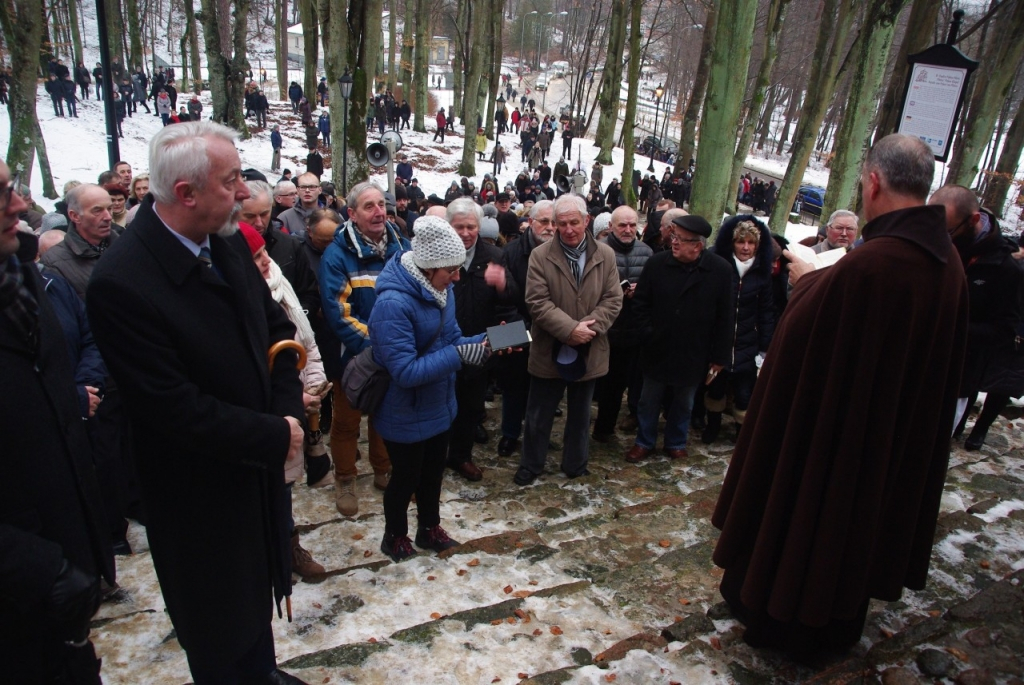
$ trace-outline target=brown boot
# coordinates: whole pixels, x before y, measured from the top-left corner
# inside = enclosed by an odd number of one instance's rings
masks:
[[[349,517],[355,517],[358,513],[358,499],[355,493],[355,478],[346,478],[341,480],[336,479],[334,485],[336,506],[339,512],[344,516]]]
[[[313,560],[311,554],[300,545],[299,536],[297,532],[293,532],[291,538],[292,560],[292,568],[293,572],[304,578],[320,575],[325,573],[325,568],[321,565]]]

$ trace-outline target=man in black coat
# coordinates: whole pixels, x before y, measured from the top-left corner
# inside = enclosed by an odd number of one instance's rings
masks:
[[[37,251],[37,238],[17,231],[18,215],[26,206],[19,194],[6,192],[12,180],[7,165],[0,160],[0,354],[4,391],[0,393],[0,442],[5,448],[0,473],[0,655],[4,665],[5,683],[99,683],[99,663],[88,639],[90,619],[100,604],[100,577],[114,585],[114,564],[66,342],[56,314],[44,294],[44,287],[33,261]]]
[[[497,325],[512,318],[514,310],[511,304],[517,297],[517,287],[506,267],[501,266],[502,250],[478,239],[483,214],[480,206],[470,198],[460,198],[448,205],[446,218],[459,235],[467,251],[467,259],[454,286],[456,302],[456,317],[463,334],[468,336],[486,332],[487,327]],[[448,452],[448,466],[469,481],[482,480],[482,471],[472,462],[472,449],[476,427],[484,417],[484,404],[488,381],[488,368],[465,365],[456,375],[457,414],[452,426]]]
[[[44,87],[51,99],[56,117],[65,117],[63,103],[63,87],[61,83],[54,74],[50,74],[49,80],[47,80]]]
[[[514,284],[513,303],[516,309],[514,320],[523,320],[529,330],[531,323],[531,316],[525,301],[525,288],[530,256],[535,248],[551,239],[555,233],[553,218],[553,203],[542,199],[531,208],[529,227],[520,238],[507,244],[502,252],[501,265],[505,267]],[[504,457],[511,456],[518,447],[523,425],[530,385],[530,376],[527,369],[529,354],[512,354],[500,361],[497,375],[499,384],[502,389],[502,413],[501,436],[497,449],[499,455]]]
[[[289,520],[283,468],[286,459],[303,458],[302,392],[293,351],[281,352],[270,372],[267,356],[271,344],[294,339],[295,330],[281,306],[273,300],[242,236],[235,233],[235,205],[248,197],[232,130],[212,121],[184,123],[162,129],[150,143],[150,194],[141,205],[129,233],[109,250],[92,275],[87,300],[89,318],[103,357],[123,392],[136,433],[151,438],[136,457],[148,515],[147,531],[155,568],[170,617],[196,683],[301,683],[277,669],[271,627],[273,601],[290,592]],[[209,560],[217,559],[218,573],[210,574]],[[198,157],[207,164],[184,164]],[[194,168],[191,176],[176,169]]]
[[[733,328],[731,271],[726,260],[703,249],[713,230],[704,218],[685,214],[672,220],[673,228],[669,235],[670,249],[655,254],[646,263],[633,297],[633,310],[639,330],[646,341],[640,358],[644,377],[638,413],[638,430],[635,444],[626,454],[626,462],[637,463],[648,457],[655,449],[658,422],[666,389],[674,391],[666,411],[664,451],[671,459],[687,459],[687,437],[694,396],[699,384],[709,384],[729,361]]]

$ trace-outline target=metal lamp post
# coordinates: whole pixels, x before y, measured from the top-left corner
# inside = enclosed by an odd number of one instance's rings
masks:
[[[545,16],[549,17],[553,16],[554,12],[547,12],[538,16],[538,33],[537,56],[537,69],[540,70],[540,57],[544,26],[541,18]]]
[[[523,22],[521,28],[520,54],[519,61],[519,76],[522,77],[523,56],[525,44],[525,27],[528,21],[528,16],[539,13],[536,11],[532,11],[525,14],[523,18]]]
[[[657,135],[658,131],[658,119],[660,107],[660,101],[664,91],[662,86],[660,83],[654,92],[656,99],[654,134]],[[655,172],[654,161],[655,146],[653,140],[650,147],[650,163],[647,171]]]
[[[348,109],[348,102],[351,95],[353,80],[346,66],[343,76],[338,79],[342,97],[344,102],[343,132],[342,183],[342,195],[347,196],[347,131]]]

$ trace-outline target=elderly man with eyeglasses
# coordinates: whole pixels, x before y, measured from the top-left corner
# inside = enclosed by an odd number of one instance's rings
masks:
[[[687,438],[694,397],[699,385],[710,383],[730,361],[734,320],[731,294],[732,284],[731,268],[723,258],[704,249],[713,229],[704,218],[693,214],[674,217],[668,237],[669,249],[655,254],[646,263],[633,296],[633,313],[641,339],[645,340],[640,362],[644,377],[637,418],[638,428],[635,444],[625,455],[626,462],[638,463],[649,457],[656,446],[658,421],[667,389],[673,390],[667,408],[664,435],[664,453],[672,460],[687,460]]]
[[[825,228],[825,239],[812,248],[815,253],[821,253],[838,248],[851,249],[857,234],[859,223],[857,215],[851,211],[840,209],[831,214]]]
[[[319,198],[321,191],[321,186],[317,176],[308,172],[298,176],[298,202],[289,209],[284,211],[277,217],[281,222],[283,227],[288,233],[301,239],[305,235],[307,218],[314,211],[320,207]]]

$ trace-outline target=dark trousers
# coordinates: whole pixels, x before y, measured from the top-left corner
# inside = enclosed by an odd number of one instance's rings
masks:
[[[385,514],[385,533],[399,537],[408,535],[407,510],[413,494],[416,495],[418,526],[422,529],[440,524],[439,500],[448,450],[450,430],[415,443],[400,443],[384,440],[392,466],[392,474],[383,498],[383,506]]]
[[[739,411],[745,411],[748,407],[757,377],[756,368],[746,371],[722,371],[711,384],[706,386],[704,401],[710,411],[722,411],[721,404],[726,398],[728,392],[732,392],[734,408]]]
[[[269,621],[264,630],[250,649],[236,661],[226,661],[218,657],[205,655],[201,656],[186,652],[191,673],[195,685],[242,685],[253,682],[264,682],[268,675],[276,669],[276,658],[271,627]]]
[[[598,412],[594,426],[594,434],[610,434],[614,432],[620,409],[624,392],[629,388],[628,409],[630,415],[636,416],[642,382],[642,374],[638,364],[639,347],[619,347],[613,346],[610,350],[608,374],[598,381],[596,391],[598,403]]]
[[[67,111],[69,115],[73,117],[78,117],[77,113],[76,100],[75,96],[65,97],[66,107]]]
[[[438,127],[438,128],[434,135],[433,140],[435,143],[439,135],[442,143],[444,142],[445,132],[445,127]]]
[[[563,141],[563,151],[562,156],[564,156],[567,160],[571,160],[571,142],[567,142]]]
[[[256,123],[257,127],[265,128],[267,124],[266,119],[266,109],[259,109],[255,110],[256,116]]]
[[[54,107],[55,116],[65,117],[62,98],[58,96],[50,96]]]
[[[90,87],[89,83],[80,83],[79,85],[82,95],[82,99],[90,99]]]
[[[525,352],[510,355],[500,360],[497,375],[499,385],[502,391],[502,407],[501,428],[502,436],[517,441],[521,435],[531,380],[527,370],[529,354]]]
[[[563,394],[567,394],[566,422],[563,437],[563,454],[560,468],[567,476],[574,477],[584,474],[589,461],[589,443],[590,411],[596,380],[569,383],[563,380],[533,377],[530,384],[529,396],[527,402],[525,430],[520,467],[535,475],[540,475],[544,469],[554,417],[554,412],[562,398]]]
[[[448,454],[448,464],[453,467],[472,460],[475,427],[483,420],[485,413],[485,398],[488,382],[487,371],[478,367],[465,367],[457,373],[455,389],[458,411],[452,426]]]

